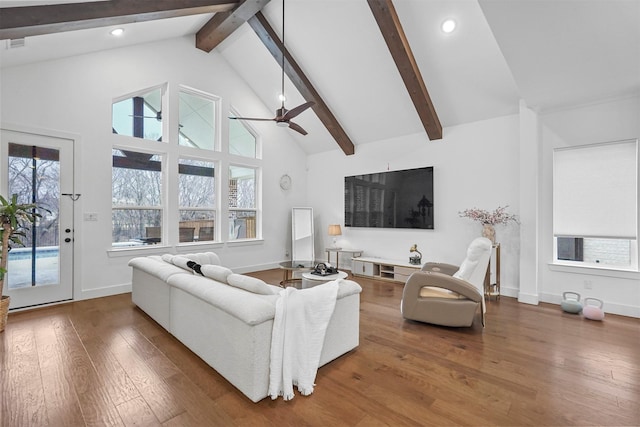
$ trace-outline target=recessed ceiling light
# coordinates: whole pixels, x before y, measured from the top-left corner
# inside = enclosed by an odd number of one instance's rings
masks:
[[[110,34],[114,36],[120,36],[124,33],[124,29],[120,28],[116,28],[111,31]]]
[[[452,19],[448,19],[443,22],[441,27],[443,32],[448,33],[450,33],[454,31],[456,27],[456,22]]]

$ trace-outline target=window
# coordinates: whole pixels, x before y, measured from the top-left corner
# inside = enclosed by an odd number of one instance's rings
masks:
[[[216,196],[215,185],[215,170],[213,162],[187,159],[179,159],[179,204],[180,208],[179,217],[179,242],[204,241],[215,241]]]
[[[112,149],[112,245],[116,247],[158,243],[162,241],[162,158],[158,155],[120,149]]]
[[[257,238],[256,228],[257,206],[256,175],[256,169],[251,167],[235,166],[231,165],[229,169],[229,240],[253,238]]]
[[[229,152],[232,154],[245,157],[254,158],[258,158],[258,150],[257,137],[247,126],[247,124],[240,120],[229,120]],[[232,115],[239,116],[233,112],[231,112]]]
[[[208,150],[214,150],[216,141],[216,119],[215,115],[216,107],[216,103],[212,97],[199,94],[188,90],[184,89],[179,92],[179,145],[193,147]]]
[[[157,141],[162,141],[162,105],[163,91],[160,87],[152,90],[117,101],[112,103],[112,133]]]
[[[637,140],[557,149],[554,153],[553,201],[554,252],[556,261],[596,267],[638,270],[637,232],[638,226],[638,147]]]
[[[232,240],[256,239],[261,230],[260,219],[260,194],[261,166],[260,137],[250,126],[237,121],[231,121],[229,141],[221,141],[221,98],[180,84],[176,91],[168,91],[168,83],[122,96],[112,101],[112,123],[114,143],[112,153],[112,248],[133,246],[215,243]],[[224,186],[228,186],[228,201],[221,200],[221,194],[227,194]],[[226,216],[230,226],[220,227]],[[225,177],[222,183],[216,176]],[[244,165],[232,165],[234,161]],[[165,142],[158,145],[154,141]]]

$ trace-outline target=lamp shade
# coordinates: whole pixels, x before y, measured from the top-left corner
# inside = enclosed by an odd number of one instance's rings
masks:
[[[342,234],[341,231],[341,226],[338,224],[332,224],[334,225],[329,225],[328,235],[333,236],[337,236]]]

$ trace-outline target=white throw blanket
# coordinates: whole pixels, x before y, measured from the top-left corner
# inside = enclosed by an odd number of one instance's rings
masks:
[[[301,290],[291,287],[280,291],[280,297],[277,301],[272,334],[270,369],[269,394],[273,400],[281,395],[286,400],[291,400],[294,396],[293,388],[295,384],[302,395],[309,395],[313,392],[315,379],[327,327],[335,307],[338,290],[338,281],[333,281],[310,288]]]

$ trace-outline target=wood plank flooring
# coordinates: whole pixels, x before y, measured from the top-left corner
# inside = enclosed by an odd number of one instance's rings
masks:
[[[603,323],[564,313],[556,305],[529,306],[509,298],[488,302],[487,325],[484,331],[477,321],[472,328],[451,329],[403,320],[399,312],[402,285],[358,278],[362,286],[360,347],[318,370],[316,391],[309,397],[297,395],[291,402],[265,399],[255,405],[201,360],[131,303],[130,293],[11,314],[5,331],[0,334],[0,426],[281,426],[377,426],[466,425],[541,426],[590,425],[605,426],[640,425],[640,320],[608,314]],[[274,284],[281,280],[281,270],[270,270],[252,274]]]

